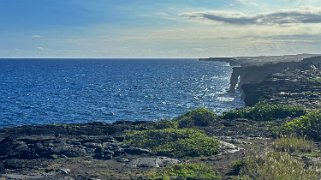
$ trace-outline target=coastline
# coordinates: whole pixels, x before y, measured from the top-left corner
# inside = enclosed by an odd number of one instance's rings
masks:
[[[150,173],[156,170],[162,170],[175,165],[192,163],[197,164],[204,164],[216,168],[218,176],[225,180],[239,175],[234,168],[233,162],[246,158],[255,152],[261,153],[268,149],[273,149],[273,144],[276,139],[281,137],[278,129],[294,119],[301,116],[301,109],[294,109],[299,113],[294,115],[263,117],[263,121],[257,117],[251,118],[251,116],[237,117],[239,112],[232,111],[219,116],[203,110],[188,113],[168,121],[144,122],[117,122],[109,124],[97,123],[58,125],[26,126],[0,129],[0,173],[0,177],[18,179],[67,179],[134,179],[149,178]],[[254,108],[248,107],[240,108],[241,113],[243,108],[246,113],[261,107],[273,107],[277,104],[284,104],[285,109],[299,106],[308,109],[306,111],[319,107],[320,94],[311,93],[321,89],[320,72],[320,58],[309,57],[298,61],[273,63],[269,62],[259,65],[249,66],[248,62],[233,70],[235,76],[231,78],[231,89],[236,87],[235,80],[240,78],[239,85],[243,90],[246,105],[254,105]],[[219,150],[210,155],[204,154],[193,156],[197,151],[202,152],[202,147],[191,150],[192,154],[182,157],[177,154],[160,153],[153,149],[138,145],[133,142],[135,137],[131,133],[142,133],[140,137],[142,143],[146,132],[162,132],[181,133],[186,130],[195,129],[204,132],[204,138],[216,138],[220,143]],[[302,159],[300,153],[298,160],[308,164],[321,157],[320,155],[311,157],[306,155]],[[320,147],[319,140],[314,140],[315,146]],[[223,59],[231,64],[235,63],[230,59]],[[266,70],[261,77],[256,75],[261,72]],[[263,102],[268,104],[262,106],[257,102]],[[269,71],[277,66],[277,71]],[[276,109],[284,108],[278,105]]]

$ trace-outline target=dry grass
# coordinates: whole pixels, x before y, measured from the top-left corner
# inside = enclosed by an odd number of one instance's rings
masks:
[[[274,149],[278,151],[293,153],[294,152],[300,152],[307,153],[312,152],[312,151],[315,147],[313,141],[308,140],[304,138],[298,137],[283,137],[281,138],[276,140],[273,144]]]
[[[316,169],[306,169],[304,163],[297,160],[293,157],[287,153],[269,151],[262,155],[258,156],[252,156],[245,160],[245,164],[241,171],[241,177],[246,177],[251,179],[270,180],[274,179],[281,180],[294,180],[292,179],[301,180],[314,180],[318,179],[318,175]]]

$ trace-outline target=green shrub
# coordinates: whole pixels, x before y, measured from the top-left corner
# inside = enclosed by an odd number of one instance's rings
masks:
[[[304,163],[300,162],[290,155],[286,153],[276,152],[268,152],[261,156],[252,156],[245,160],[245,165],[241,171],[241,175],[250,177],[254,179],[271,180],[269,179],[288,180],[298,179],[305,180],[312,180],[317,179],[317,174],[316,170],[306,169]]]
[[[306,112],[304,108],[300,106],[287,105],[283,104],[273,104],[263,103],[259,103],[252,107],[247,107],[235,110],[230,111],[223,114],[223,118],[226,119],[244,118],[261,121],[269,120],[282,119],[288,117],[298,117],[305,114]]]
[[[208,136],[199,130],[193,129],[164,129],[160,130],[152,130],[138,131],[128,132],[124,143],[131,144],[138,147],[151,149],[155,154],[159,155],[163,155],[171,157],[183,157],[188,156],[192,157],[203,156],[207,156],[217,154],[219,150],[219,141],[216,139]]]
[[[292,137],[283,137],[281,138],[276,140],[273,144],[274,149],[278,151],[294,153],[292,152],[303,152],[303,153],[307,152],[311,152],[314,148],[314,143],[311,141],[304,138]]]
[[[181,128],[189,128],[199,126],[210,126],[214,124],[217,119],[217,115],[213,112],[207,109],[203,108],[201,108],[185,113],[185,114],[174,119],[174,121],[178,122],[178,127]]]
[[[195,163],[186,163],[182,164],[179,164],[171,166],[161,170],[157,170],[156,172],[152,172],[149,176],[149,178],[154,179],[210,179],[212,180],[217,179],[221,179],[221,178],[214,167],[205,164]]]
[[[283,133],[290,134],[295,134],[308,137],[317,140],[321,140],[321,111],[313,111],[309,113],[293,120],[285,124],[282,130]]]
[[[178,124],[177,122],[170,120],[161,120],[159,121],[155,121],[152,125],[152,129],[164,129],[173,128],[177,128]]]

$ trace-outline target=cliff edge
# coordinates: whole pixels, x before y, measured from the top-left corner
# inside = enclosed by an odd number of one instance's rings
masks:
[[[265,99],[276,99],[275,102],[282,102],[281,97],[277,98],[271,98],[278,93],[285,93],[282,88],[285,88],[289,91],[294,89],[299,92],[303,90],[306,94],[305,89],[313,89],[311,91],[315,91],[319,90],[318,87],[310,87],[312,82],[306,82],[306,79],[316,79],[317,77],[321,77],[321,74],[318,74],[318,70],[313,71],[307,70],[307,67],[313,67],[319,70],[321,62],[321,55],[313,54],[301,54],[297,55],[275,56],[244,57],[226,58],[217,58],[199,59],[202,61],[213,61],[226,62],[233,66],[233,71],[230,80],[229,92],[234,92],[237,87],[241,89],[242,93],[242,97],[247,105],[255,105],[258,101],[262,101]],[[292,87],[291,82],[287,81],[287,79],[292,79],[297,80],[297,76],[302,76],[301,72],[312,77],[303,76],[305,77],[301,79],[300,85],[292,82],[293,86],[298,86],[303,85],[299,88]],[[283,76],[278,76],[278,73],[283,73]],[[288,93],[293,95],[294,92],[286,92]],[[302,104],[307,105],[307,102]],[[291,75],[291,77],[287,76]],[[308,87],[310,88],[303,88]]]
[[[269,75],[262,81],[257,83],[248,83],[242,85],[242,89],[244,94],[244,98],[245,104],[251,106],[259,102],[263,102],[283,104],[287,104],[300,105],[309,108],[321,108],[321,65],[319,60],[319,63],[313,62],[306,63],[296,67],[283,70],[282,72]]]

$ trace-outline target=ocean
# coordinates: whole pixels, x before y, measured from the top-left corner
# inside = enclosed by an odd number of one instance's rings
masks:
[[[148,121],[173,118],[195,108],[204,107],[219,113],[244,106],[239,93],[231,94],[227,93],[232,68],[227,63],[199,61],[195,59],[0,59],[0,127],[11,127],[25,125],[98,122],[131,121],[143,120]]]

